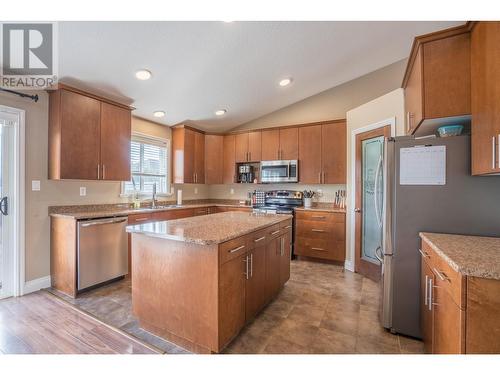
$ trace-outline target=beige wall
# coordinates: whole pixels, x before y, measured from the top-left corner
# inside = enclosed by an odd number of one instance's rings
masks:
[[[350,201],[354,196],[354,192],[355,188],[351,182],[353,175],[353,168],[355,160],[352,155],[355,145],[352,136],[354,131],[359,129],[395,117],[396,135],[404,135],[404,90],[400,88],[351,110],[347,112],[347,185],[348,207],[346,218],[346,265],[350,267],[354,265],[353,261],[354,257],[354,227],[352,223],[354,216],[352,208],[355,201]]]
[[[320,121],[345,118],[347,111],[400,87],[406,65],[407,60],[405,59],[363,76],[310,97],[257,119],[237,127],[238,130],[260,128]]]

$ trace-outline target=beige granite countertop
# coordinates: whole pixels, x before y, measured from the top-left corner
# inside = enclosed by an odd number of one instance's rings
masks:
[[[470,276],[500,280],[500,238],[433,233],[423,232],[419,236],[428,242],[434,251],[439,255],[456,271],[466,276]]]
[[[294,210],[301,211],[316,211],[327,212],[340,213],[344,213],[346,212],[345,208],[341,208],[337,206],[330,202],[316,202],[311,205],[313,206],[309,208],[303,207],[299,207]]]
[[[77,220],[84,219],[88,219],[101,217],[124,216],[134,214],[158,212],[164,211],[197,208],[218,206],[235,207],[246,207],[251,208],[251,206],[239,204],[237,200],[224,200],[210,200],[188,201],[180,206],[172,207],[152,208],[144,206],[140,208],[133,208],[129,203],[117,204],[76,205],[70,206],[53,206],[49,207],[49,215],[56,217],[70,217]],[[175,205],[175,202],[165,201],[167,202],[158,202],[158,205]]]
[[[244,212],[225,212],[209,215],[205,215],[173,220],[127,226],[127,232],[142,234],[154,237],[203,245],[210,245],[222,243],[272,225],[292,218],[292,215],[279,214],[281,215]]]

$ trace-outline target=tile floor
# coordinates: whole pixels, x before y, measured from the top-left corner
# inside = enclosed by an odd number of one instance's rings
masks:
[[[353,353],[423,353],[423,346],[421,341],[389,333],[381,327],[378,316],[380,297],[379,285],[364,277],[344,270],[340,266],[303,261],[293,261],[291,267],[291,277],[277,298],[266,307],[240,334],[226,349],[224,353],[301,353],[305,354],[322,353],[338,354]],[[129,279],[119,282],[85,293],[75,300],[63,297],[68,301],[105,322],[121,329],[168,353],[187,353],[184,349],[155,336],[140,328],[131,311],[131,288]]]

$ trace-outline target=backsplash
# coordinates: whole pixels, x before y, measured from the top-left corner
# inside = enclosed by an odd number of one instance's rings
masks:
[[[335,198],[335,193],[339,190],[346,189],[346,185],[341,184],[335,185],[325,185],[315,184],[311,185],[307,184],[294,184],[289,183],[285,184],[241,184],[219,185],[208,185],[208,196],[212,199],[239,199],[243,200],[247,198],[247,193],[256,190],[262,190],[266,191],[271,190],[298,190],[296,191],[312,190],[316,192],[316,195],[313,199],[314,202],[333,202]],[[231,190],[233,190],[233,194],[231,194]]]

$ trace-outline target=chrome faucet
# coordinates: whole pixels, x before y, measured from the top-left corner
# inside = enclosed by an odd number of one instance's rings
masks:
[[[154,183],[153,186],[152,201],[151,206],[152,208],[156,208],[157,204],[157,200],[156,193],[157,195],[156,188],[156,183]]]

